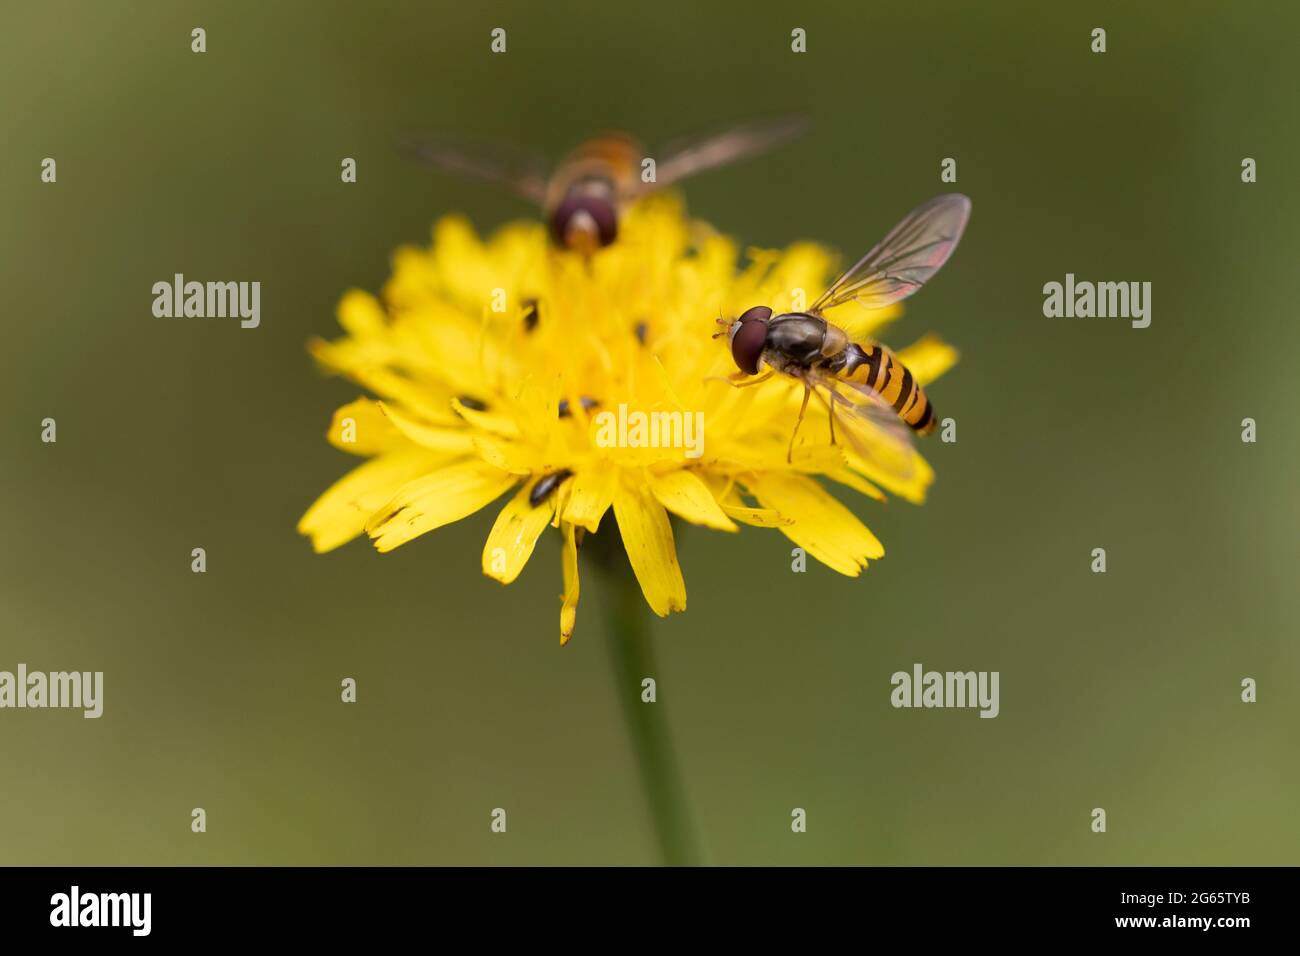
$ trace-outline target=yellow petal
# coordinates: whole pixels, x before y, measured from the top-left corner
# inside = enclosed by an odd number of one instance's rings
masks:
[[[370,457],[384,452],[410,447],[410,442],[394,426],[383,413],[379,403],[367,398],[360,398],[335,410],[326,438],[331,445],[345,452]]]
[[[387,330],[387,318],[384,308],[377,298],[369,293],[358,289],[353,289],[344,294],[337,308],[337,316],[340,326],[352,336],[358,338],[383,335]]]
[[[423,422],[401,411],[392,405],[380,402],[380,407],[385,415],[395,428],[413,442],[431,450],[450,452],[467,453],[473,449],[473,439],[469,429],[464,427],[454,428],[433,426]]]
[[[926,335],[911,345],[899,351],[897,356],[912,373],[915,379],[923,385],[932,382],[956,364],[960,355],[956,349],[935,335]]]
[[[723,504],[723,510],[728,516],[741,523],[757,527],[773,528],[791,524],[792,520],[784,517],[774,510],[765,508],[755,508],[741,505]]]
[[[682,400],[673,386],[671,378],[658,356],[652,356],[655,376],[660,388],[664,391],[673,407],[677,410],[686,412]]]
[[[412,315],[422,352],[421,359],[439,370],[440,377],[452,388],[455,394],[481,396],[497,379],[507,358],[496,338],[487,334],[481,319],[474,320],[444,303],[426,303],[421,312]],[[486,307],[491,290],[485,289],[482,304]]]
[[[851,488],[866,496],[878,501],[886,500],[884,493],[846,466],[842,466],[825,470],[825,475],[835,481]]]
[[[735,532],[739,530],[735,523],[727,516],[703,481],[692,472],[684,469],[678,469],[662,475],[650,475],[650,486],[652,493],[668,510],[693,523],[716,529]]]
[[[496,435],[509,439],[516,439],[521,435],[517,423],[511,418],[488,411],[484,411],[467,406],[457,397],[451,403],[454,410],[460,417],[473,426]]]
[[[804,288],[806,303],[810,304],[823,288],[835,264],[833,255],[825,248],[810,242],[796,242],[780,253],[772,273],[768,278],[768,283],[775,286],[779,294],[783,293],[788,296],[793,288]],[[795,305],[792,301],[782,303],[783,308],[787,305]],[[798,308],[807,308],[805,304]]]
[[[618,473],[608,462],[595,462],[589,466],[579,470],[573,482],[563,516],[564,520],[594,533],[597,529],[601,518],[613,502]]]
[[[929,485],[934,481],[934,470],[914,448],[911,452],[911,457],[900,467],[885,461],[870,461],[860,456],[852,448],[845,448],[845,458],[852,470],[859,473],[871,482],[912,503],[919,504],[924,502]]]
[[[381,366],[373,356],[366,354],[366,349],[358,349],[353,341],[345,339],[333,343],[314,338],[309,343],[309,352],[327,370],[344,375],[377,395],[397,401],[404,407],[419,412],[424,419],[433,422],[455,424],[458,422],[445,401],[430,400],[431,387],[426,381],[418,383],[403,375]]]
[[[383,455],[358,466],[325,491],[302,517],[297,527],[298,532],[310,537],[315,551],[321,553],[334,549],[362,533],[368,519],[404,485],[419,475],[438,468],[443,459],[422,450],[408,450]]]
[[[502,470],[521,475],[527,475],[543,469],[541,458],[528,446],[515,442],[500,440],[479,434],[473,437],[473,448],[483,460]]]
[[[519,429],[525,434],[539,438],[549,433],[555,426],[558,419],[558,406],[561,388],[560,378],[548,375],[531,375],[524,383],[516,400],[516,404],[519,410]]]
[[[793,522],[781,527],[782,532],[796,544],[833,569],[848,576],[857,576],[870,559],[882,558],[885,550],[877,538],[846,508],[813,479],[792,473],[761,473],[747,482],[749,490],[764,505],[772,508]]]
[[[790,519],[784,518],[772,509],[759,508],[746,505],[737,491],[734,478],[706,474],[706,482],[725,514],[736,521],[746,525],[769,528],[791,523]]]
[[[535,482],[528,482],[500,512],[484,546],[482,564],[484,574],[504,584],[512,583],[522,571],[534,550],[537,539],[550,522],[555,508],[554,495],[535,507],[529,500]]]
[[[379,552],[387,552],[418,536],[442,526],[459,520],[481,509],[517,482],[518,478],[476,459],[447,464],[438,470],[408,483],[399,489],[394,497],[367,522],[366,529]]]
[[[574,524],[563,523],[562,567],[563,583],[563,601],[560,619],[560,643],[562,647],[571,639],[576,623],[576,610],[579,598],[579,582],[577,550]]]
[[[619,483],[615,491],[613,506],[620,533],[633,570],[649,605],[656,614],[662,617],[674,611],[686,610],[685,586],[677,559],[673,537],[667,514],[662,505],[642,487],[629,480]]]

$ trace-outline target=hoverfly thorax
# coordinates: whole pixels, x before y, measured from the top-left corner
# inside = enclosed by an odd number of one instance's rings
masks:
[[[774,356],[779,358],[783,366],[792,366],[798,368],[808,368],[824,356],[830,329],[825,319],[805,313],[787,313],[776,317],[769,323],[767,347]]]

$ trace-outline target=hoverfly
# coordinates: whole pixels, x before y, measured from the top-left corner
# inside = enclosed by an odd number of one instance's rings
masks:
[[[450,173],[493,182],[542,207],[553,240],[561,246],[590,253],[615,241],[621,213],[631,201],[654,189],[669,186],[702,171],[724,165],[764,151],[803,132],[807,124],[801,117],[789,116],[741,124],[723,132],[679,142],[662,149],[655,165],[655,182],[643,183],[641,173],[644,151],[636,139],[619,132],[603,133],[580,144],[549,174],[543,161],[529,153],[488,144],[448,139],[424,140],[410,143],[407,148],[414,157]]]
[[[736,388],[754,385],[780,373],[804,384],[803,400],[786,457],[792,461],[794,443],[813,393],[828,407],[832,444],[836,438],[836,408],[842,410],[843,432],[860,458],[892,474],[907,477],[913,459],[911,435],[931,433],[935,426],[934,408],[908,368],[882,344],[866,341],[858,345],[845,330],[827,320],[823,312],[853,300],[868,309],[880,308],[911,296],[942,267],[957,246],[970,215],[971,201],[962,194],[938,195],[912,211],[858,262],[841,275],[806,311],[775,315],[768,306],[754,306],[732,321],[717,319],[726,329],[713,337],[728,336],[732,358],[740,371],[728,379]],[[754,380],[762,365],[769,370]],[[879,429],[861,427],[873,422]]]

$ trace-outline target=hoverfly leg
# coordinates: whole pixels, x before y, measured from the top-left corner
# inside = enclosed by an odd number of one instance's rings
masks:
[[[806,412],[812,390],[811,386],[805,380],[804,385],[805,391],[801,406],[800,412],[793,432],[791,438],[787,453],[787,463],[792,463],[792,457],[795,441]]]
[[[838,403],[852,408],[854,404],[840,394],[834,383],[824,380],[821,384],[825,385],[828,395],[824,395],[813,387],[814,394],[827,407],[830,426],[831,445],[836,444],[835,423],[835,408]]]
[[[743,372],[738,372],[728,376],[710,376],[705,378],[704,382],[715,381],[725,382],[735,388],[744,388],[759,384],[771,378],[775,373],[771,370],[749,381],[743,381],[751,377]]]
[[[831,394],[831,400],[826,402],[828,411],[828,415],[830,434],[830,443],[832,446],[836,444],[835,423],[835,400],[839,397],[834,383],[827,386]]]
[[[771,378],[776,372],[769,370],[769,371],[748,381],[743,380],[750,377],[743,373],[736,373],[728,378],[729,383],[736,388],[741,388],[750,387],[764,382]]]

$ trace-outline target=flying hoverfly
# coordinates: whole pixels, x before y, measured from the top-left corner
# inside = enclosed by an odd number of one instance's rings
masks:
[[[417,159],[456,175],[484,180],[506,188],[542,208],[553,240],[561,246],[590,253],[616,240],[620,216],[630,202],[652,190],[673,185],[690,176],[763,152],[801,133],[808,125],[802,117],[788,116],[739,124],[722,132],[674,143],[660,152],[655,164],[655,182],[643,182],[641,174],[644,150],[638,141],[624,133],[602,133],[580,144],[550,173],[544,161],[529,153],[470,140],[428,139],[409,143],[406,150]]]
[[[806,311],[775,315],[768,306],[754,306],[732,321],[718,319],[726,329],[713,337],[728,336],[732,358],[740,371],[728,379],[736,387],[755,385],[777,374],[794,378],[805,386],[802,403],[786,457],[791,462],[795,442],[812,394],[817,394],[828,409],[832,443],[836,436],[836,408],[842,412],[842,431],[861,458],[895,477],[906,478],[911,472],[913,457],[911,436],[932,432],[936,423],[934,408],[909,369],[885,346],[871,341],[854,342],[849,332],[825,319],[824,312],[853,300],[870,310],[884,307],[914,294],[944,265],[958,244],[971,212],[970,198],[958,193],[937,196],[913,210],[861,259],[839,277]],[[764,365],[769,371],[753,379]]]

